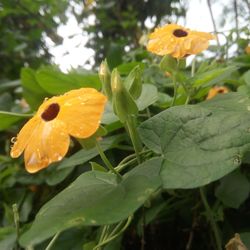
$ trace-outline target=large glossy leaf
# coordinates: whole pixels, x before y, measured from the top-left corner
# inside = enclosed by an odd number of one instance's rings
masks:
[[[62,94],[70,90],[79,88],[84,87],[90,87],[98,89],[100,89],[101,85],[98,75],[90,74],[83,74],[73,73],[65,74],[57,70],[50,68],[44,68],[37,71],[36,75],[36,79],[41,87],[47,91],[49,93],[55,95]]]
[[[35,110],[38,108],[43,101],[45,97],[48,97],[48,93],[40,86],[36,79],[36,72],[30,68],[23,68],[21,71],[21,81],[23,89],[23,95],[25,99],[32,109]]]
[[[0,111],[0,131],[8,128],[12,125],[23,119],[30,117],[31,115],[26,114],[22,114],[14,113],[10,112]]]
[[[38,243],[58,232],[75,226],[80,224],[89,225],[94,225],[111,224],[127,218],[147,200],[154,191],[160,187],[161,181],[159,177],[159,173],[161,166],[162,158],[154,158],[142,164],[134,169],[124,176],[122,181],[118,181],[116,176],[110,173],[106,173],[97,171],[91,171],[81,175],[67,188],[56,196],[41,208],[36,217],[32,226],[20,239],[20,243],[24,246]]]
[[[177,106],[169,109],[144,122],[139,129],[140,135],[144,143],[151,149],[157,153],[163,155],[164,159],[161,174],[164,188],[193,188],[207,184],[222,177],[237,168],[240,164],[245,153],[250,150],[250,101],[248,97],[240,95],[236,93],[232,93],[198,105]]]

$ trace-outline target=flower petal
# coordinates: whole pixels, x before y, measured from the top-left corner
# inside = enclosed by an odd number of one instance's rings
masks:
[[[31,173],[34,173],[42,169],[47,167],[50,163],[54,162],[59,161],[64,157],[68,150],[70,139],[66,129],[65,125],[62,121],[55,119],[54,121],[48,122],[41,121],[32,134],[32,137],[28,145],[26,146],[24,155],[25,163],[26,170]]]
[[[12,148],[10,153],[11,157],[15,158],[19,157],[24,150],[26,146],[29,142],[32,136],[32,133],[39,124],[39,119],[35,116],[29,120],[22,128],[18,134],[15,140],[15,142]]]
[[[201,52],[206,49],[207,49],[208,45],[208,41],[216,38],[212,34],[204,32],[192,31],[179,25],[173,24],[169,24],[159,28],[156,28],[154,32],[149,35],[149,39],[147,47],[147,50],[151,52],[161,56],[169,54],[176,58],[182,58],[190,54],[197,54]]]
[[[66,95],[64,100],[62,100],[61,104],[61,111],[57,117],[66,124],[68,133],[75,137],[82,138],[86,138],[92,135],[98,129],[101,118],[107,98],[103,94],[92,88],[84,88],[80,89],[71,91]]]

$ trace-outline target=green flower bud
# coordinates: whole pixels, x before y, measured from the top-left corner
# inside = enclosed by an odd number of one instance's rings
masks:
[[[107,63],[106,58],[101,64],[99,70],[99,77],[102,83],[103,91],[104,93],[108,98],[110,102],[112,99],[111,81],[111,75],[110,70]]]
[[[119,73],[117,69],[112,70],[111,79],[111,84],[112,92],[113,96],[112,101],[114,112],[119,118],[121,122],[125,122],[126,121],[128,116],[131,115],[135,115],[138,113],[138,109],[136,104],[129,92],[125,87],[123,83]]]

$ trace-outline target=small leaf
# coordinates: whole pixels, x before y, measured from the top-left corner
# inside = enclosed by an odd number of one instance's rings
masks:
[[[143,84],[142,87],[142,92],[140,96],[136,101],[136,103],[138,107],[139,110],[141,111],[145,109],[149,106],[154,103],[158,100],[158,93],[157,89],[154,85],[150,84]]]
[[[14,124],[24,119],[26,119],[33,115],[25,114],[12,113],[10,112],[0,111],[0,121],[1,119],[0,127],[0,131],[8,128]]]
[[[160,63],[160,68],[164,71],[169,72],[173,73],[172,72],[177,70],[177,60],[171,56],[169,55],[165,55],[162,59]]]
[[[96,148],[92,148],[88,150],[84,149],[82,149],[76,153],[72,155],[68,158],[66,158],[58,165],[57,169],[62,169],[79,165],[83,164],[100,154]],[[121,141],[124,140],[124,136],[122,135],[115,135],[113,136],[107,137],[100,141],[100,145],[103,151],[105,151],[114,147]]]
[[[237,209],[244,201],[248,198],[250,190],[250,184],[246,176],[242,174],[239,170],[238,170],[231,173],[223,178],[215,193],[217,198],[223,202],[226,206]]]
[[[117,67],[118,70],[121,75],[128,75],[131,70],[137,66],[138,66],[143,70],[145,67],[144,63],[140,62],[132,62],[128,63],[122,64]]]
[[[30,68],[22,68],[21,73],[21,79],[23,90],[23,95],[25,99],[30,106],[33,110],[36,110],[43,101],[46,96],[47,98],[49,94],[40,86],[36,79],[36,72]]]
[[[41,69],[36,72],[36,79],[41,87],[49,93],[53,95],[63,94],[64,93],[70,90],[79,88],[84,87],[89,87],[93,88],[100,89],[101,85],[98,75],[90,74],[86,75],[77,73],[71,73],[65,74],[59,71],[52,68],[47,67]]]
[[[15,228],[11,227],[1,227],[0,230],[0,249],[5,250],[10,250],[14,249],[16,242],[16,232]]]
[[[220,83],[225,79],[233,72],[238,68],[234,66],[228,66],[230,67],[223,68],[219,68],[208,71],[203,73],[197,74],[196,74],[194,78],[190,78],[189,83],[194,87],[199,87],[201,86],[206,87],[211,86],[215,84]]]
[[[243,76],[244,80],[249,87],[250,85],[250,70],[246,71],[248,72],[245,72]]]
[[[108,172],[107,171],[104,167],[99,164],[95,162],[90,162],[92,170],[104,172]]]
[[[141,70],[139,66],[136,66],[129,74],[124,81],[124,85],[127,89],[131,95],[134,99],[138,99],[138,98],[141,94],[142,90],[142,86],[141,75],[142,74]]]

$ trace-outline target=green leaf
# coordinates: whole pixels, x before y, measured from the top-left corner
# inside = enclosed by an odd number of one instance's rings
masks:
[[[127,89],[131,95],[134,99],[138,99],[138,98],[141,94],[142,90],[142,86],[141,75],[142,73],[140,68],[139,65],[134,68],[133,69],[129,74],[124,81],[124,85]]]
[[[82,149],[68,158],[66,158],[59,164],[57,168],[58,170],[83,164],[100,154],[96,148],[92,148],[88,150],[84,149]],[[105,138],[104,139],[100,141],[100,145],[103,151],[105,151],[108,149],[110,149],[116,146],[117,142],[118,143],[125,138],[124,137],[123,135],[114,135],[116,136],[112,136]]]
[[[25,99],[32,109],[35,110],[38,108],[43,101],[46,96],[47,98],[49,94],[40,86],[36,79],[36,72],[30,68],[22,68],[21,73],[21,81],[23,89],[23,95]]]
[[[240,166],[243,157],[246,152],[250,150],[250,99],[237,93],[231,93],[203,103],[200,105],[190,105],[174,107],[164,111],[143,123],[139,128],[139,132],[142,140],[147,147],[159,154],[163,155],[164,159],[161,174],[165,188],[192,188],[204,185],[216,180],[224,176]]]
[[[121,75],[128,75],[131,70],[137,66],[138,66],[143,70],[145,67],[144,63],[140,62],[132,62],[128,63],[122,64],[117,67],[118,70]]]
[[[190,78],[189,83],[194,87],[198,87],[202,86],[204,87],[211,86],[215,84],[220,83],[225,79],[233,72],[238,68],[234,66],[228,66],[230,67],[223,68],[219,68],[208,71],[203,73],[197,74],[192,78]]]
[[[33,224],[30,229],[21,236],[20,241],[21,245],[25,246],[38,243],[60,231],[82,224],[85,225],[97,225],[112,224],[124,219],[133,214],[133,212],[139,208],[161,184],[159,173],[161,166],[162,158],[154,158],[142,164],[135,168],[123,177],[122,181],[118,182],[117,177],[110,173],[106,173],[98,171],[92,171],[85,173],[80,176],[68,187],[43,206],[37,215]]]
[[[96,245],[96,242],[95,241],[91,241],[86,243],[83,245],[83,250],[93,250]]]
[[[74,169],[74,167],[70,168],[67,168],[59,169],[57,165],[61,163],[53,163],[55,164],[51,164],[50,167],[44,170],[44,174],[46,177],[45,179],[47,184],[51,186],[57,185],[58,184],[62,182],[65,178],[71,174]]]
[[[0,111],[0,121],[1,119],[0,127],[0,131],[4,130],[8,128],[14,124],[22,120],[31,116],[32,115],[26,114],[22,114],[14,113],[10,112]]]
[[[4,228],[0,228],[0,249],[7,250],[13,250],[15,246],[16,240],[16,232],[15,228],[11,227],[2,227]]]
[[[144,110],[146,108],[157,101],[158,99],[158,93],[157,89],[154,85],[150,84],[143,84],[142,87],[142,92],[140,96],[136,101],[137,106],[140,111]]]
[[[49,93],[53,95],[63,94],[64,93],[73,89],[75,89],[83,87],[89,87],[93,88],[100,89],[101,85],[98,75],[91,74],[87,75],[85,75],[77,73],[71,73],[65,74],[59,71],[52,68],[44,68],[39,70],[38,70],[36,74],[36,78],[40,86]]]
[[[220,184],[216,190],[215,194],[217,198],[223,202],[226,206],[237,209],[244,201],[248,198],[250,190],[250,184],[246,176],[242,174],[239,170],[233,172],[226,176],[222,179]]]
[[[162,59],[160,63],[160,68],[164,71],[173,73],[171,72],[173,72],[177,70],[177,60],[171,56],[169,55],[165,55]]]
[[[64,158],[63,162],[58,163],[54,163],[48,168],[44,170],[44,171],[46,178],[46,182],[47,184],[52,186],[56,185],[64,180],[67,176],[71,174],[74,169],[75,166],[79,165],[83,165],[89,161],[90,160],[99,155],[99,153],[95,146],[94,148],[88,149],[82,149],[68,158]],[[120,135],[114,135],[116,136],[111,136],[103,139],[100,141],[100,145],[102,149],[104,152],[107,150],[114,148],[117,144],[118,143],[124,139],[124,136]]]
[[[244,73],[243,78],[247,85],[250,86],[250,70],[248,70],[248,71]]]
[[[95,162],[90,162],[92,170],[100,171],[103,172],[107,172],[107,170],[101,165]]]

